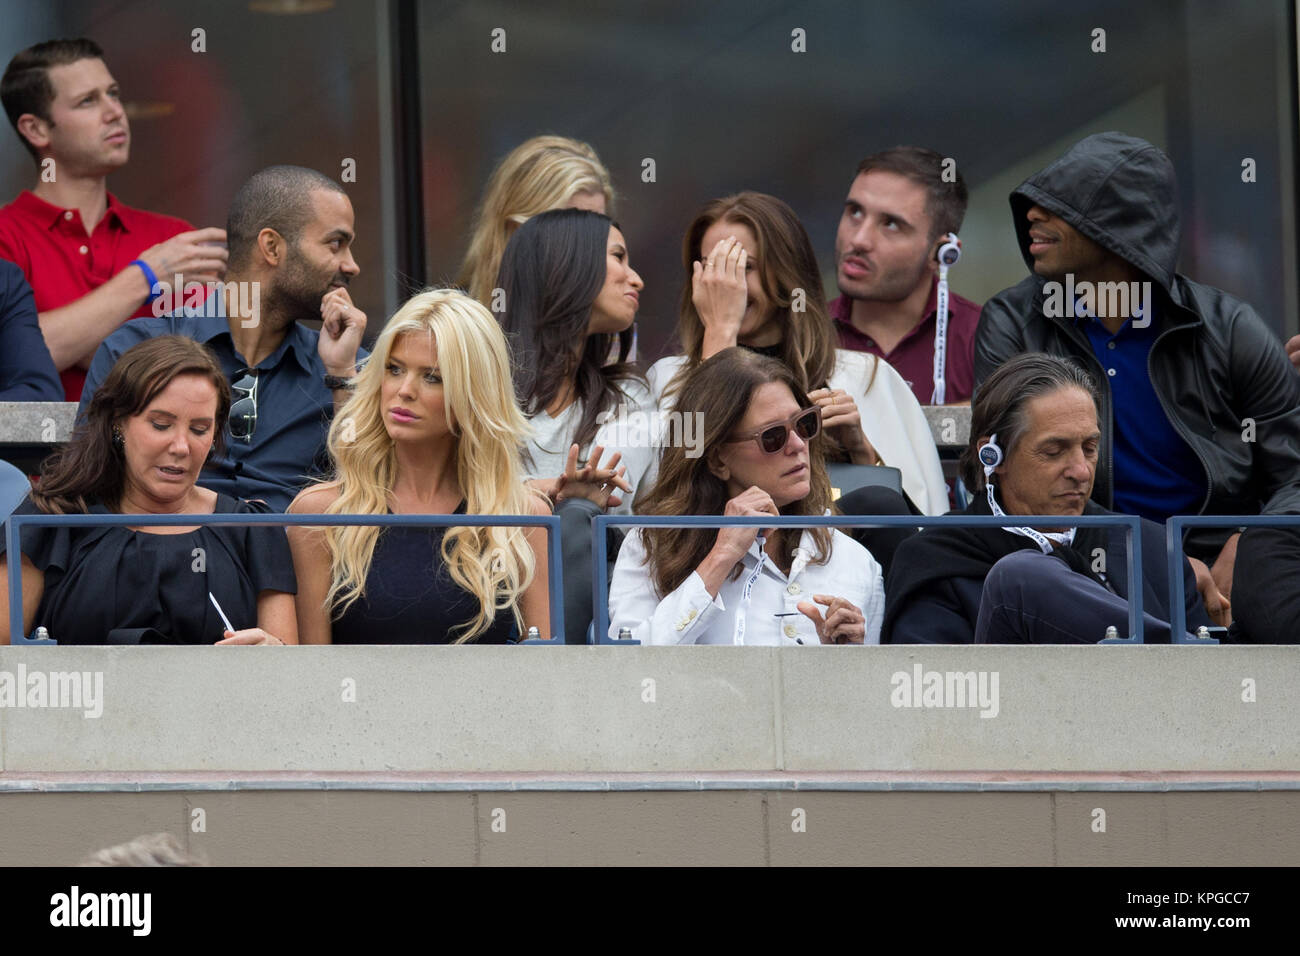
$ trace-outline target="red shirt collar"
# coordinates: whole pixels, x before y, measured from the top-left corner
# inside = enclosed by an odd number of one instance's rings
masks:
[[[52,228],[64,220],[64,215],[67,211],[78,212],[56,206],[39,198],[29,190],[23,190],[14,202],[14,206],[23,214],[47,229]],[[122,205],[110,191],[107,195],[106,219],[110,217],[123,231],[131,231],[121,213]]]
[[[111,216],[122,230],[127,231],[131,231],[126,218],[123,216],[121,211],[124,207],[116,198],[113,194],[107,192],[107,197],[106,218]]]

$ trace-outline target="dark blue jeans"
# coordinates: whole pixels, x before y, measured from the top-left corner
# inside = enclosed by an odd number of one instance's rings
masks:
[[[1128,602],[1085,575],[1075,572],[1062,560],[1037,550],[1020,550],[1001,559],[993,565],[985,580],[975,634],[976,644],[1095,644],[1106,636],[1107,626],[1114,626],[1121,637],[1128,637]],[[1169,623],[1143,612],[1145,641],[1149,643],[1169,643],[1171,630]]]

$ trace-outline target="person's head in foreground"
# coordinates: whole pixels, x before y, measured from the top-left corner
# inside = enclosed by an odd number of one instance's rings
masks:
[[[335,417],[327,443],[335,465],[336,498],[325,513],[385,514],[401,479],[452,481],[467,513],[525,515],[535,511],[540,498],[523,485],[518,450],[529,429],[514,399],[506,340],[493,316],[482,305],[459,291],[441,289],[422,292],[407,301],[386,325],[355,382],[355,392]],[[454,582],[481,602],[478,612],[456,636],[456,643],[475,639],[492,625],[497,610],[512,608],[521,627],[518,599],[534,577],[534,552],[520,527],[459,527],[446,530],[440,554]],[[336,619],[363,593],[381,528],[356,526],[332,528],[327,533],[331,572],[327,603]]]
[[[961,457],[962,477],[970,490],[988,495],[989,487],[1006,514],[1081,516],[1090,497],[1097,466],[1100,437],[1097,389],[1087,372],[1074,363],[1037,352],[1017,356],[999,367],[982,385],[972,406],[971,441]]]
[[[178,839],[171,833],[161,832],[138,837],[128,842],[104,848],[87,856],[79,865],[85,867],[198,867],[208,865],[201,855],[194,855],[185,850]]]
[[[550,210],[565,208],[586,209],[601,213],[610,213],[614,196],[609,174],[592,147],[583,142],[555,135],[543,135],[527,140],[506,156],[492,173],[474,219],[469,246],[457,283],[482,304],[489,305],[503,252],[514,231],[531,217]]]
[[[821,411],[786,364],[736,346],[719,352],[686,377],[674,411],[695,416],[704,431],[703,454],[675,444],[664,448],[658,482],[639,511],[656,515],[822,516],[831,506],[831,489],[823,461]],[[879,569],[868,553],[848,537],[829,528],[763,530],[756,527],[644,529],[645,567],[657,595],[671,596],[697,575],[710,595],[735,611],[731,591],[751,565],[771,563],[770,574],[783,581],[805,574],[805,582],[782,592],[803,597],[777,613],[770,603],[751,615],[757,643],[781,643],[780,635],[795,639],[800,613],[813,621],[803,643],[862,643],[866,632],[877,633],[880,619],[865,621],[862,609],[879,586]],[[843,575],[847,562],[857,564],[847,580]],[[766,624],[772,640],[758,640]],[[761,534],[762,552],[750,551]],[[694,636],[694,642],[722,642]],[[656,634],[654,643],[669,643]]]

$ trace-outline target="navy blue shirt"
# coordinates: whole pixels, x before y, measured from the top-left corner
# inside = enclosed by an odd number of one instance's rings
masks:
[[[1157,317],[1144,328],[1134,328],[1131,318],[1112,336],[1101,321],[1088,316],[1076,319],[1088,336],[1094,352],[1107,375],[1112,397],[1113,420],[1114,510],[1162,523],[1174,514],[1198,514],[1208,491],[1203,464],[1169,421],[1150,380],[1148,357],[1160,330]]]
[[[40,329],[32,290],[20,268],[7,260],[0,260],[0,401],[32,401],[63,402],[65,397],[63,388]]]
[[[295,322],[277,348],[258,365],[257,420],[250,440],[232,438],[227,430],[224,453],[215,453],[200,474],[199,485],[236,498],[265,500],[276,511],[285,511],[296,494],[311,478],[320,477],[329,470],[325,440],[333,413],[333,394],[324,384],[325,366],[316,352],[319,333]],[[164,334],[185,335],[207,345],[215,354],[230,381],[250,366],[235,349],[225,316],[222,296],[214,295],[208,300],[217,306],[187,314],[132,319],[106,339],[96,353],[88,373],[79,411],[79,416],[120,355],[145,339]],[[358,360],[366,354],[359,349]]]

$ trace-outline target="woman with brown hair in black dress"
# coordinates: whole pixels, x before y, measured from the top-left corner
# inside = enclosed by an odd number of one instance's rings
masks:
[[[140,527],[28,527],[21,538],[24,633],[42,625],[59,644],[296,644],[295,579],[284,529],[270,526],[148,526],[144,520]],[[44,463],[41,479],[15,514],[118,514],[159,515],[270,512],[265,503],[240,501],[198,486],[199,471],[226,428],[231,390],[214,356],[201,344],[180,336],[161,336],[139,344],[122,355],[92,399],[82,422],[67,445]],[[11,641],[7,588],[0,593],[0,644]],[[0,572],[8,572],[0,541]]]

